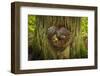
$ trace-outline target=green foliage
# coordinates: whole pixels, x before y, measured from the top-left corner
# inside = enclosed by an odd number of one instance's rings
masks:
[[[36,27],[36,23],[35,16],[29,15],[28,16],[28,42],[29,46],[33,44],[32,43],[34,38],[35,32],[34,34]]]
[[[79,50],[81,50],[81,54],[83,58],[86,57],[87,57],[88,53],[88,17],[82,17],[81,20],[81,35],[80,33],[81,39],[81,44],[80,45],[81,49]]]
[[[81,20],[81,35],[82,37],[86,37],[88,33],[88,17],[82,17]]]
[[[36,21],[35,23],[36,19],[35,21],[35,16],[29,15],[28,18],[28,32],[34,32],[35,31],[36,23],[35,25]]]

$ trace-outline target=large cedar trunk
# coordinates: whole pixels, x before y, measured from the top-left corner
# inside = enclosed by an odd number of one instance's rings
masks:
[[[62,17],[58,16],[36,16],[36,29],[34,35],[33,43],[32,48],[34,48],[33,56],[36,57],[38,57],[38,59],[60,59],[64,58],[62,59],[71,58],[80,58],[81,56],[80,45],[79,47],[80,43],[80,22],[81,18],[79,17],[64,17],[60,16]],[[71,35],[68,45],[66,47],[63,51],[57,51],[54,49],[53,49],[48,40],[48,37],[47,32],[49,27],[54,26],[58,27],[59,25],[63,26],[62,25],[70,31]],[[35,59],[34,57],[33,59]]]

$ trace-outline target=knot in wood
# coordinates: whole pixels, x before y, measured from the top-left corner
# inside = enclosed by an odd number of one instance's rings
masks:
[[[69,41],[71,36],[69,35],[71,34],[69,30],[65,27],[64,26],[60,27],[54,26],[52,26],[48,28],[48,33],[47,31],[48,37],[48,39],[50,43],[53,48],[60,51],[64,50],[67,46],[69,44],[67,44]]]

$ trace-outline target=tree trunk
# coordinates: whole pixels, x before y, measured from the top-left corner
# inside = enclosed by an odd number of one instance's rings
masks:
[[[80,19],[82,18],[78,17],[64,17],[60,16],[62,17],[58,16],[36,16],[36,28],[35,35],[33,43],[35,43],[35,46],[34,44],[33,48],[36,47],[40,49],[38,50],[37,51],[41,54],[39,54],[42,59],[56,59],[69,58],[78,57],[82,56],[80,54],[80,49],[79,45],[80,41],[79,42],[80,36],[79,37],[80,32]],[[70,43],[68,45],[64,50],[65,51],[58,52],[60,51],[55,51],[55,49],[53,49],[48,40],[47,33],[47,31],[50,26],[54,26],[58,27],[59,25],[62,26],[62,25],[66,28],[71,32],[71,36]]]

